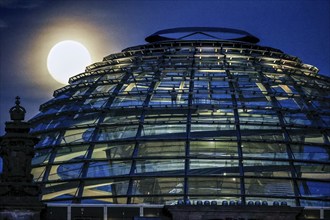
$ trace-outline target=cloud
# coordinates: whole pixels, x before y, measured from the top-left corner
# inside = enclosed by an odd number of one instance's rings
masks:
[[[6,22],[2,20],[0,20],[0,29],[5,28],[9,27],[8,26]]]
[[[4,8],[19,9],[33,9],[38,7],[45,1],[43,0],[0,0],[0,8]]]

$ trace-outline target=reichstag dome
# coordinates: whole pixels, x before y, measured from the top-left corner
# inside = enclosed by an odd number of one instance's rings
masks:
[[[42,185],[42,198],[43,202],[112,204],[195,204],[207,201],[219,204],[227,203],[247,204],[252,202],[274,204],[278,202],[293,206],[306,206],[329,207],[330,203],[330,128],[330,77],[319,75],[316,67],[304,63],[298,58],[284,53],[278,49],[258,45],[259,39],[245,31],[223,28],[206,28],[194,27],[162,30],[146,38],[147,44],[130,47],[119,53],[108,55],[101,61],[86,67],[86,71],[71,78],[68,85],[56,90],[53,98],[40,106],[40,113],[30,120],[33,126],[31,133],[41,139],[35,149],[36,154],[33,160],[33,173],[35,180]]]

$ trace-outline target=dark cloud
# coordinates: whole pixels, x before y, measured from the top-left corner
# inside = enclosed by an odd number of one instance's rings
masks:
[[[3,28],[4,28],[8,27],[7,23],[4,21],[0,19],[0,29]]]
[[[41,6],[44,1],[45,0],[0,0],[0,8],[23,9],[33,9],[38,7]]]

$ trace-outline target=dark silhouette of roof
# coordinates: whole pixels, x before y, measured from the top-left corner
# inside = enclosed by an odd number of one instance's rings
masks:
[[[170,40],[183,40],[188,37],[190,37],[194,35],[203,35],[209,39],[220,40],[224,40],[237,41],[251,43],[257,43],[260,41],[258,38],[247,32],[242,30],[228,28],[212,27],[181,27],[179,28],[165,29],[157,32],[145,38],[146,41],[150,43],[154,42]],[[238,37],[227,39],[220,37],[214,35],[213,33],[218,33],[226,34],[237,35]],[[183,36],[178,38],[174,38],[163,36],[161,35],[170,34],[177,34],[180,33],[186,33],[185,35],[183,34]]]

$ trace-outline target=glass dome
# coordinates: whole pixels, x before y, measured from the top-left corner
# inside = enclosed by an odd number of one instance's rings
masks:
[[[42,139],[35,149],[36,153],[33,163],[34,179],[42,185],[42,200],[46,202],[133,204],[138,203],[160,204],[193,203],[208,201],[225,202],[235,201],[240,204],[247,204],[251,201],[274,203],[278,201],[293,206],[330,206],[329,130],[330,120],[330,78],[317,74],[318,69],[276,49],[255,45],[258,39],[246,32],[233,32],[247,36],[233,39],[218,39],[207,33],[207,29],[186,29],[183,38],[163,38],[154,33],[147,44],[128,48],[119,53],[108,55],[103,60],[86,67],[85,72],[71,78],[70,83],[54,92],[54,98],[40,106],[40,113],[29,121],[34,125],[31,133]],[[233,29],[212,29],[211,32],[228,31]],[[205,39],[193,37],[201,34]]]

